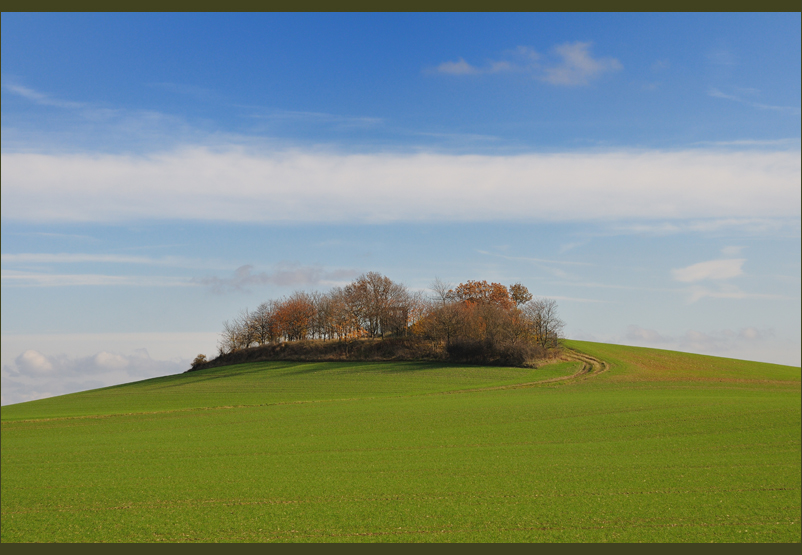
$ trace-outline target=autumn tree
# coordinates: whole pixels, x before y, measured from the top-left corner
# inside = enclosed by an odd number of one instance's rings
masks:
[[[284,337],[289,341],[294,341],[306,339],[313,322],[315,314],[315,308],[314,304],[307,293],[301,292],[296,292],[291,296],[277,303],[277,305],[275,317],[279,335]]]
[[[519,283],[515,283],[509,287],[509,294],[510,298],[515,304],[518,307],[530,301],[533,297],[526,287]]]
[[[509,292],[504,285],[497,283],[488,284],[487,281],[470,281],[459,284],[455,289],[449,292],[450,297],[457,301],[469,304],[478,304],[493,303],[503,309],[508,309],[513,308],[514,304],[510,297]]]

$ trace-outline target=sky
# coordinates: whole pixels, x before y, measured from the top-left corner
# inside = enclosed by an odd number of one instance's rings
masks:
[[[788,14],[10,14],[2,17],[2,253],[2,405],[184,371],[196,354],[214,355],[222,322],[271,298],[343,285],[366,271],[378,271],[414,290],[425,291],[435,278],[455,284],[469,280],[524,284],[537,297],[556,298],[567,338],[652,347],[800,366],[800,81],[800,16]]]

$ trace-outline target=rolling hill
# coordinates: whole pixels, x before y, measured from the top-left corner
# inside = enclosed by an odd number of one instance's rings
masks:
[[[567,359],[533,369],[488,367],[419,362],[260,362],[216,368],[2,407],[2,542],[311,541],[539,541],[800,542],[800,368],[633,347],[567,341]]]

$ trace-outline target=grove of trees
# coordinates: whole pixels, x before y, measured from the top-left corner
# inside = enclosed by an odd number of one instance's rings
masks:
[[[296,292],[288,297],[264,302],[252,311],[244,310],[233,320],[224,322],[222,335],[218,345],[220,356],[255,346],[305,340],[344,340],[362,338],[402,337],[430,342],[450,358],[457,360],[486,359],[492,355],[505,360],[522,359],[533,354],[533,349],[540,352],[558,346],[564,324],[558,317],[556,301],[549,299],[534,299],[525,286],[517,283],[510,286],[482,281],[468,281],[454,287],[437,279],[432,283],[430,295],[414,292],[375,271],[362,275],[344,287],[335,287],[327,292]]]

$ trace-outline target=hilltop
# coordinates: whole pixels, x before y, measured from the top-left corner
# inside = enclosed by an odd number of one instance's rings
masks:
[[[383,339],[310,340],[274,343],[246,348],[220,354],[212,360],[194,364],[187,372],[253,362],[280,361],[309,362],[377,362],[381,361],[462,362],[498,366],[535,366],[558,359],[561,355],[562,348],[515,350],[507,348],[494,349],[492,345],[474,345],[472,351],[462,346],[462,351],[455,347],[447,350],[440,345],[419,337],[391,337]]]
[[[430,285],[433,296],[427,297],[376,272],[368,272],[343,287],[334,287],[326,293],[297,291],[290,296],[261,303],[254,311],[244,310],[232,321],[224,322],[217,356],[209,362],[204,354],[199,354],[192,363],[193,370],[249,361],[283,360],[304,361],[374,360],[434,360],[491,365],[523,366],[539,359],[553,358],[559,349],[564,324],[557,315],[557,304],[553,299],[537,299],[520,283],[509,285],[470,280],[453,287],[437,279]]]

